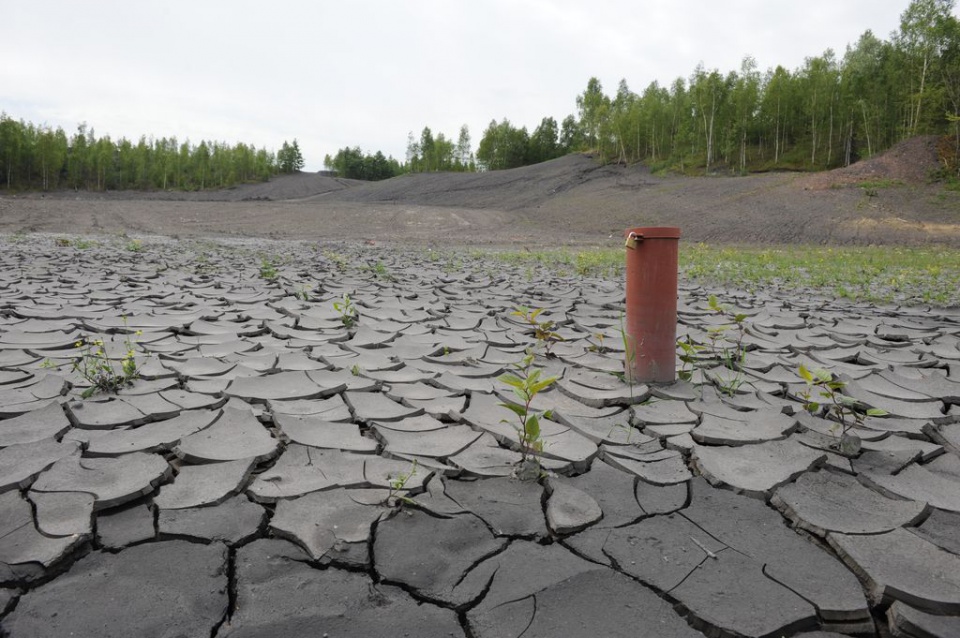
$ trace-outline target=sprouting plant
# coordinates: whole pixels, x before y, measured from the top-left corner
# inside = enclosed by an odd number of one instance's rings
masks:
[[[636,347],[633,341],[626,332],[624,314],[621,312],[619,330],[624,351],[625,361],[625,370],[621,379],[629,385],[630,391],[631,403],[633,402],[634,390],[634,377],[633,373],[636,366],[636,355],[637,357]]]
[[[677,346],[680,352],[678,357],[682,364],[681,368],[677,373],[678,378],[685,381],[692,381],[694,372],[700,365],[701,361],[699,355],[706,347],[695,343],[687,335],[686,339],[680,338],[677,342]]]
[[[210,261],[207,255],[202,252],[195,257],[194,262],[194,272],[198,274],[202,274],[208,270],[211,266]]]
[[[298,299],[305,302],[310,302],[310,289],[307,285],[302,285],[298,290],[294,292],[294,296]]]
[[[358,314],[354,305],[348,293],[343,293],[341,300],[333,302],[333,309],[340,314],[340,319],[344,326],[348,328],[353,327],[356,323],[358,318]]]
[[[126,245],[126,250],[133,252],[141,252],[143,248],[142,240],[138,239],[131,239]]]
[[[717,355],[722,363],[724,368],[731,372],[717,374],[715,379],[718,389],[729,396],[733,396],[746,380],[743,370],[743,365],[745,361],[746,351],[742,348],[733,349],[727,348],[717,349],[714,334],[715,328],[711,328],[707,333],[711,338],[711,348]]]
[[[65,237],[58,237],[55,241],[56,246],[61,247],[69,247],[73,244],[70,239]]]
[[[733,312],[727,306],[720,304],[715,294],[708,297],[708,308],[724,318],[730,320],[733,324],[709,327],[707,331],[711,351],[721,362],[725,368],[733,372],[732,375],[717,378],[719,389],[729,395],[733,396],[745,380],[743,369],[747,351],[743,345],[743,341],[746,335],[746,314]],[[728,342],[727,333],[732,328],[737,332],[733,342],[733,347],[719,344]]]
[[[343,272],[347,270],[347,258],[343,254],[331,251],[324,251],[323,256],[329,260],[338,271]]]
[[[604,343],[605,333],[601,331],[600,332],[594,333],[594,337],[598,340],[598,352],[603,352],[605,348]]]
[[[544,446],[540,425],[540,417],[529,408],[537,395],[557,381],[557,377],[541,378],[542,369],[533,367],[534,354],[529,353],[520,361],[512,366],[517,372],[503,375],[498,380],[512,388],[514,395],[520,400],[520,404],[503,402],[499,404],[512,411],[517,417],[517,423],[514,427],[517,433],[521,456],[519,476],[524,477],[530,476],[531,464],[535,471],[533,476],[540,476],[540,457]],[[513,423],[503,419],[502,423]]]
[[[98,338],[91,341],[82,340],[75,343],[75,347],[80,350],[80,357],[73,364],[73,371],[77,372],[91,385],[82,394],[82,398],[88,398],[98,391],[114,392],[131,383],[140,376],[140,367],[136,358],[135,345],[128,334],[124,342],[125,351],[118,363],[110,359],[103,340]],[[138,330],[134,334],[139,337],[143,333]]]
[[[405,473],[401,473],[393,477],[389,478],[389,492],[384,502],[388,504],[395,501],[399,501],[401,505],[405,503],[411,505],[414,501],[406,495],[401,493],[405,488],[408,481],[417,474],[418,462],[415,458],[409,471]]]
[[[387,266],[386,266],[382,260],[378,260],[375,264],[371,265],[369,262],[365,265],[361,267],[361,270],[367,271],[373,274],[375,278],[393,282],[394,278]]]
[[[81,250],[85,250],[90,248],[94,246],[95,242],[85,239],[76,239],[73,243],[74,247]]]
[[[587,352],[588,351],[599,353],[605,352],[604,340],[606,336],[604,332],[600,331],[591,335],[598,343],[593,343],[586,348]]]
[[[528,324],[533,330],[533,335],[536,340],[538,345],[543,347],[545,356],[550,356],[553,345],[558,342],[564,341],[563,337],[553,329],[557,326],[552,320],[541,321],[537,320],[539,316],[545,309],[530,309],[524,306],[517,306],[510,316],[516,316]]]
[[[273,281],[277,279],[279,275],[279,273],[274,263],[266,258],[263,258],[260,266],[259,273],[260,278],[269,281]]]
[[[387,267],[383,262],[378,260],[372,269],[376,277],[385,279],[389,280],[393,278],[392,277]]]
[[[735,348],[738,352],[743,349],[743,341],[746,335],[746,323],[747,315],[743,313],[736,313],[732,311],[726,306],[719,303],[715,294],[708,297],[708,305],[709,309],[732,322],[732,326],[737,332],[735,340]],[[721,338],[730,326],[718,327],[719,332],[717,336]]]
[[[360,376],[362,372],[362,368],[357,364],[355,364],[351,367],[350,371],[353,376],[358,377]]]
[[[837,379],[828,371],[821,369],[811,371],[801,364],[798,373],[808,387],[799,395],[804,401],[804,408],[813,415],[822,412],[824,416],[832,416],[837,423],[831,430],[840,430],[837,447],[843,449],[850,430],[854,427],[862,427],[866,416],[884,416],[888,413],[881,409],[871,407],[842,393],[846,386],[846,382]],[[814,390],[823,401],[810,399]]]

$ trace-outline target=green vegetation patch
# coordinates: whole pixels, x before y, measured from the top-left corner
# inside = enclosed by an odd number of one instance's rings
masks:
[[[885,246],[855,247],[718,247],[705,244],[681,244],[679,258],[680,275],[686,282],[711,284],[755,292],[760,289],[811,292],[858,301],[947,305],[960,305],[960,250],[940,247],[917,248]],[[582,249],[562,248],[542,251],[521,250],[473,251],[470,256],[476,259],[489,259],[526,268],[531,278],[547,274],[590,277],[623,277],[625,256],[622,248],[602,248]]]
[[[719,248],[697,244],[681,247],[681,272],[688,279],[753,290],[764,287],[791,290],[813,290],[834,296],[853,300],[954,305],[960,303],[960,250],[936,247],[914,248],[879,246],[849,248],[805,247],[758,248]]]
[[[889,189],[906,185],[904,181],[898,179],[882,178],[883,179],[868,180],[860,182],[858,186],[863,189],[868,190]]]

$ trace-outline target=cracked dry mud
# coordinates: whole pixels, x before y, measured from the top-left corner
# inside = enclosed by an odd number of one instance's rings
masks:
[[[716,319],[706,304],[710,292],[749,316],[744,381],[729,394],[718,391],[729,372],[704,365],[688,383],[651,387],[620,382],[622,282],[525,271],[502,263],[367,246],[150,241],[136,254],[108,244],[82,250],[35,236],[25,243],[3,242],[0,258],[0,633],[12,637],[200,636],[641,637],[826,637],[839,635],[956,638],[960,628],[960,311],[883,307],[768,291],[750,295],[681,284],[678,333],[704,344]],[[525,483],[510,476],[520,456],[499,376],[533,343],[530,331],[509,314],[516,305],[543,308],[565,339],[537,363],[561,380],[537,398],[533,408],[552,411],[543,421],[545,478]],[[834,452],[832,423],[805,413],[800,400],[799,364],[844,375],[851,396],[888,412],[857,429],[863,448],[852,458]],[[134,339],[143,377],[116,395],[81,396],[88,383],[71,368],[79,339],[100,338],[113,356],[122,357],[126,338]],[[260,250],[285,254],[275,281],[259,278]],[[332,306],[347,292],[359,312],[358,324],[348,329]]]

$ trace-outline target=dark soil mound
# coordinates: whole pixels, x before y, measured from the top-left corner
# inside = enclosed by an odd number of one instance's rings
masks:
[[[366,184],[362,181],[338,178],[312,173],[301,172],[293,174],[276,176],[267,182],[241,185],[233,188],[207,192],[191,193],[190,199],[201,201],[216,201],[297,200],[324,195]]]
[[[650,174],[644,167],[634,167],[627,171],[617,166],[601,166],[587,154],[573,154],[543,163],[509,170],[474,173],[428,173],[412,174],[339,192],[331,197],[337,201],[364,203],[398,203],[435,206],[491,209],[511,211],[538,207],[548,200],[574,190],[590,182],[601,181],[613,186],[625,178],[640,183]]]
[[[932,174],[940,167],[937,155],[937,146],[940,136],[927,135],[915,137],[901,142],[884,152],[846,167],[812,175],[807,177],[807,186],[812,189],[833,188],[840,186],[860,184],[866,182],[882,182],[910,184],[921,184],[930,181]]]

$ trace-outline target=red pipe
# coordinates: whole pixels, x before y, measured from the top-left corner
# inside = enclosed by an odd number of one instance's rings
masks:
[[[679,227],[648,227],[628,229],[626,233],[626,278],[625,373],[628,380],[637,383],[673,383],[676,377],[676,346]]]

